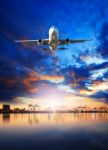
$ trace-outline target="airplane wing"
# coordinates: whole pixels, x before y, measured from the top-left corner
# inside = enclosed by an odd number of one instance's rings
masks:
[[[76,43],[80,43],[90,41],[93,39],[71,39],[61,40],[60,38],[59,43],[59,45],[72,44]]]
[[[13,42],[20,43],[21,43],[25,45],[34,45],[32,46],[41,45],[48,45],[49,41],[48,39],[41,39],[37,40],[16,40]]]

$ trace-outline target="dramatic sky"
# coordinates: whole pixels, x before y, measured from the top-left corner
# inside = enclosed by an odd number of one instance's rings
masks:
[[[56,105],[66,108],[85,105],[90,106],[98,106],[108,103],[108,0],[37,0],[17,0],[19,1],[11,0],[4,0],[0,2],[0,103],[8,103],[21,105],[26,105],[29,103],[33,103],[41,105],[41,107],[48,107]],[[48,32],[49,28],[54,25],[59,29],[60,34],[60,38],[64,39],[69,38],[77,39],[82,38],[94,39],[93,41],[80,44],[76,44],[68,46],[66,45],[68,49],[64,51],[56,51],[54,55],[51,52],[42,50],[42,47],[29,47],[26,45],[17,44],[12,41],[19,39],[35,39],[48,38]]]

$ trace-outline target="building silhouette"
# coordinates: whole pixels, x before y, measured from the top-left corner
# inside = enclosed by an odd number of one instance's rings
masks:
[[[9,113],[10,111],[10,105],[6,105],[6,104],[2,106],[2,111],[5,113]]]
[[[39,111],[40,109],[39,110],[40,106],[35,104],[35,105],[32,104],[28,104],[28,110],[31,111]]]

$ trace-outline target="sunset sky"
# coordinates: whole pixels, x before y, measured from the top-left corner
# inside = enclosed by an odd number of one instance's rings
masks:
[[[11,0],[12,1],[6,0],[0,2],[0,104],[7,103],[17,106],[26,106],[30,103],[35,104],[39,104],[41,108],[60,107],[67,109],[78,106],[87,106],[92,107],[104,105],[107,105],[108,101],[108,4],[108,0],[56,0],[52,1],[48,0],[17,0],[19,1]],[[89,42],[78,44],[70,45],[66,45],[67,50],[63,51],[56,51],[54,54],[49,51],[44,51],[41,46],[31,47],[13,42],[14,40],[27,39],[35,39],[48,38],[48,31],[51,26],[56,26],[60,33],[60,38],[67,39],[65,38],[80,39],[92,39],[94,40]]]

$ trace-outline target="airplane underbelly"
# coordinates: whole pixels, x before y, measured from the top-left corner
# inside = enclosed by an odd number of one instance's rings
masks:
[[[56,40],[56,42],[51,41],[53,42],[50,42],[50,47],[52,50],[56,50],[58,45]]]
[[[57,49],[59,36],[58,30],[54,27],[51,27],[49,31],[49,43],[50,49],[55,50]]]

